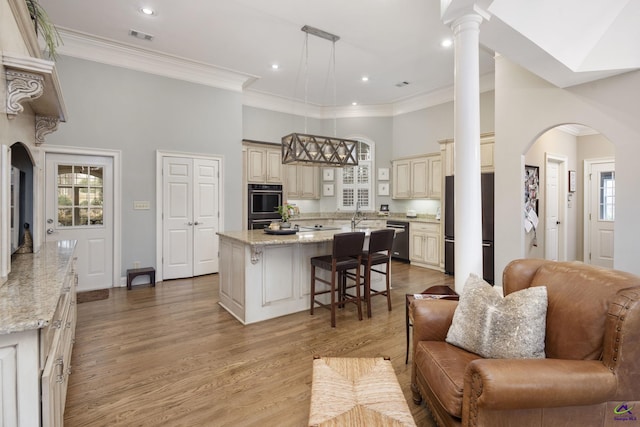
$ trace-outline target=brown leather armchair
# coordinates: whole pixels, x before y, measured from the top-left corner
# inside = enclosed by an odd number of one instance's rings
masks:
[[[411,307],[414,321],[412,383],[414,403],[420,404],[423,398],[439,426],[624,426],[639,425],[640,415],[640,277],[619,271],[602,269],[579,263],[556,262],[534,259],[512,261],[503,272],[503,287],[505,295],[531,286],[547,286],[548,301],[545,342],[546,359],[486,359],[449,344],[445,340],[457,302],[437,300],[415,300]]]

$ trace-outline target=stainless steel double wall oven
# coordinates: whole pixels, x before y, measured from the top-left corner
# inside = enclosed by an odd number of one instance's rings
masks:
[[[269,226],[272,221],[280,219],[280,216],[277,211],[278,206],[281,206],[283,202],[283,186],[274,184],[248,184],[248,229],[263,229]]]

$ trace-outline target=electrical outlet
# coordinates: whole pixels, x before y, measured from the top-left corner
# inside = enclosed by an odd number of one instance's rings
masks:
[[[135,261],[133,264],[133,268],[140,268],[140,263],[139,261]]]

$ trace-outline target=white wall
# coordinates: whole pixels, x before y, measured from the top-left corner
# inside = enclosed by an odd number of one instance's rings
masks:
[[[542,133],[558,124],[576,123],[588,126],[599,132],[614,144],[616,153],[616,187],[615,268],[640,274],[640,265],[637,261],[637,243],[640,237],[640,226],[636,218],[640,203],[635,194],[637,186],[637,161],[640,157],[640,121],[637,116],[640,106],[640,72],[633,72],[566,89],[557,88],[499,55],[496,59],[495,110],[496,128],[495,161],[496,165],[496,271],[501,272],[509,261],[525,256],[524,250],[525,246],[523,219],[522,177],[525,154]],[[499,273],[496,278],[502,283]]]
[[[546,160],[545,155],[550,154],[567,157],[566,170],[576,170],[577,154],[577,137],[557,129],[552,129],[542,135],[528,151],[525,156],[525,165],[539,166],[539,191],[538,210],[539,224],[536,231],[537,241],[537,246],[533,246],[533,231],[525,234],[525,242],[524,253],[526,258],[544,258],[545,254],[546,194],[545,164]],[[576,260],[576,249],[577,209],[574,202],[569,208],[565,202],[565,216],[562,220],[560,234],[566,230],[567,249],[566,247],[567,260],[571,261]],[[563,185],[558,191],[563,195],[566,202],[567,188]]]
[[[584,160],[592,159],[615,158],[615,148],[613,144],[601,134],[582,136],[577,138],[578,142],[577,147],[577,189],[574,200],[578,210],[577,221],[577,236],[576,243],[577,259],[583,260],[584,256]]]
[[[447,103],[400,115],[394,117],[393,124],[393,158],[436,152],[440,150],[438,140],[454,138],[454,105],[452,101]],[[481,117],[480,126],[481,133],[494,132],[494,92],[490,91],[480,94],[480,113]]]
[[[61,84],[68,112],[68,122],[59,125],[58,131],[46,136],[46,144],[105,149],[122,150],[122,276],[126,269],[133,267],[134,260],[145,266],[155,266],[156,208],[155,204],[156,178],[156,150],[164,150],[224,156],[224,225],[227,230],[241,229],[241,210],[245,190],[241,188],[242,176],[242,93],[224,90],[84,60],[62,56],[57,62]],[[133,200],[151,201],[151,210],[133,210]]]

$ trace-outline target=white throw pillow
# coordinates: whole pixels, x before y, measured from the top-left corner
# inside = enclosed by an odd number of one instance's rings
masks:
[[[466,282],[445,341],[486,358],[544,358],[547,303],[547,289],[543,286],[532,287],[510,294],[503,298],[486,282],[472,273]]]

